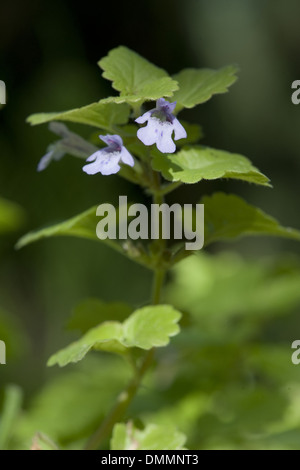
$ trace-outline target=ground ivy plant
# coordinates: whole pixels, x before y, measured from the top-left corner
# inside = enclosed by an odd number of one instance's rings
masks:
[[[60,160],[66,153],[83,159],[82,170],[93,178],[105,178],[115,173],[140,187],[157,204],[162,204],[167,195],[183,184],[196,184],[203,180],[234,179],[269,187],[271,181],[244,156],[198,144],[202,135],[201,127],[181,120],[180,112],[202,104],[216,94],[225,93],[236,80],[236,66],[229,66],[218,70],[189,68],[171,76],[130,49],[122,46],[111,51],[98,64],[103,71],[103,77],[111,81],[118,94],[80,108],[59,112],[34,114],[27,119],[31,125],[49,123],[50,130],[61,138],[49,146],[46,153],[39,163],[38,170],[43,171],[54,160]],[[136,428],[132,422],[124,422],[127,409],[134,399],[147,371],[153,367],[156,348],[165,348],[175,335],[180,334],[181,313],[171,305],[162,303],[162,289],[167,271],[183,259],[192,256],[194,252],[186,250],[184,242],[169,242],[161,238],[143,243],[131,240],[99,240],[96,234],[97,218],[96,206],[60,224],[25,235],[18,243],[19,248],[46,237],[61,236],[81,237],[106,244],[132,260],[153,271],[152,303],[134,311],[128,305],[118,303],[90,302],[78,309],[72,321],[82,330],[82,337],[50,357],[47,365],[63,367],[83,360],[90,351],[106,352],[120,356],[132,365],[132,377],[97,430],[86,442],[85,449],[100,449],[109,438],[113,449],[184,449],[185,438],[177,428],[167,429],[158,424],[149,424],[143,429]],[[229,240],[248,235],[274,235],[300,240],[300,232],[282,226],[272,217],[235,195],[219,192],[202,198],[205,212],[204,247],[221,240]],[[89,142],[70,130],[60,121],[84,124],[100,131],[100,139]],[[34,445],[38,448],[57,448],[50,438],[40,435],[36,436]]]

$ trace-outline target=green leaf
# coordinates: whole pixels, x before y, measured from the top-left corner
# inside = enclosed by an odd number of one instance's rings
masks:
[[[10,232],[19,228],[24,222],[24,213],[21,207],[17,204],[4,199],[0,197],[0,233]]]
[[[37,125],[52,121],[68,121],[76,123],[85,124],[112,132],[112,126],[115,125],[126,124],[129,118],[130,110],[129,106],[125,104],[119,105],[101,100],[86,106],[63,112],[42,113],[34,114],[28,117],[27,120],[31,125]]]
[[[100,217],[96,216],[97,206],[95,206],[90,209],[68,220],[53,226],[29,233],[22,237],[17,243],[16,248],[19,249],[29,244],[40,240],[46,238],[57,236],[71,236],[93,240],[102,243],[104,243],[130,259],[144,266],[151,267],[151,261],[148,255],[138,247],[137,247],[128,240],[121,244],[116,240],[109,239],[101,240],[96,236],[96,227],[100,220]]]
[[[110,449],[113,450],[133,450],[131,447],[131,440],[129,435],[128,437],[128,425],[126,425],[122,423],[118,423],[114,426],[110,445]]]
[[[94,240],[98,240],[96,233],[96,227],[99,220],[96,215],[97,206],[95,206],[90,209],[68,220],[53,226],[29,233],[22,237],[17,244],[17,248],[19,249],[31,243],[41,240],[41,239],[56,236],[72,236],[91,239]]]
[[[57,364],[61,367],[63,367],[70,363],[76,363],[82,360],[92,348],[109,352],[122,353],[126,351],[126,348],[121,344],[122,332],[122,325],[117,322],[105,322],[99,326],[90,330],[78,341],[72,343],[67,347],[52,355],[48,361],[47,365],[50,366]]]
[[[140,105],[143,101],[150,100],[155,100],[164,96],[168,97],[173,95],[173,92],[178,89],[177,81],[172,80],[164,70],[154,65],[133,51],[123,46],[121,46],[110,51],[107,57],[100,60],[98,65],[104,70],[103,77],[113,82],[112,86],[122,94],[118,97],[111,97],[106,100],[107,103],[113,102],[117,103],[130,102],[128,103],[140,102]]]
[[[294,229],[282,227],[274,218],[266,214],[261,210],[249,204],[239,197],[235,195],[229,195],[222,193],[215,193],[214,195],[204,197],[201,202],[204,204],[205,224],[205,246],[213,242],[221,240],[228,240],[247,235],[271,235],[300,240],[300,231]]]
[[[153,347],[159,347],[167,345],[169,342],[169,338],[178,334],[180,330],[178,324],[177,324],[181,317],[180,313],[172,307],[167,305],[161,305],[157,306],[151,306],[142,308],[133,313],[124,324],[124,333],[127,345],[133,345],[147,350]]]
[[[179,328],[177,324],[182,315],[171,306],[163,305],[145,307],[137,310],[123,323],[115,322],[106,322],[90,330],[79,340],[74,342],[51,357],[48,362],[48,367],[57,364],[62,367],[70,363],[76,363],[83,359],[88,352],[92,349],[101,350],[121,354],[126,353],[127,348],[137,347],[146,350],[156,347],[166,346],[169,342],[169,338],[179,333]]]
[[[185,435],[181,433],[173,426],[169,426],[149,424],[143,431],[136,428],[130,423],[127,424],[119,423],[114,426],[111,442],[111,450],[184,450],[184,446],[186,439]]]
[[[83,333],[105,321],[124,321],[133,311],[132,307],[125,303],[121,302],[113,302],[107,303],[100,300],[91,298],[80,303],[75,309],[73,315],[68,323],[68,327],[71,329],[78,329]]]
[[[222,178],[228,178],[237,179],[265,186],[270,186],[268,178],[264,175],[244,156],[206,147],[198,146],[184,149],[175,154],[170,154],[166,155],[158,152],[153,152],[154,157],[152,166],[155,170],[160,171],[165,178],[170,181],[179,181],[192,184],[200,181],[203,179],[212,180]]]
[[[238,70],[235,66],[228,66],[218,70],[204,69],[186,69],[180,72],[173,77],[179,83],[179,90],[173,95],[173,100],[178,102],[177,103],[176,111],[178,112],[183,108],[191,108],[207,101],[215,94],[218,94],[227,92],[229,87],[237,80],[236,74]]]
[[[244,343],[246,337],[255,337],[269,318],[272,323],[279,316],[285,316],[299,307],[300,299],[300,264],[290,266],[288,260],[284,258],[279,260],[268,259],[258,260],[254,258],[245,260],[235,252],[222,251],[217,254],[211,255],[202,250],[195,255],[191,256],[175,267],[172,278],[174,282],[167,288],[166,297],[182,310],[188,311],[199,326],[196,332],[193,324],[194,340],[191,332],[186,334],[186,341],[191,345],[193,341],[197,349],[199,346],[199,330],[203,340],[207,339],[211,345],[216,341],[227,341],[233,344],[237,342]],[[274,359],[273,368],[278,369],[278,373],[284,381],[278,361]],[[265,359],[265,355],[259,354],[259,360]],[[177,340],[183,340],[183,333]]]

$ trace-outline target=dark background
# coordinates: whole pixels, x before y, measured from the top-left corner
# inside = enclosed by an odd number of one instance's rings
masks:
[[[117,202],[119,194],[139,198],[136,188],[117,177],[89,177],[81,171],[82,162],[67,155],[60,163],[54,163],[42,174],[36,172],[37,163],[54,138],[45,126],[32,128],[24,121],[31,113],[66,110],[93,102],[111,93],[110,84],[103,79],[96,62],[112,48],[121,44],[133,49],[170,73],[174,73],[185,67],[206,67],[217,68],[233,63],[240,67],[239,80],[226,95],[219,96],[182,116],[204,126],[205,144],[246,155],[263,172],[271,178],[274,189],[266,189],[239,182],[226,181],[186,187],[176,192],[172,198],[184,202],[197,202],[202,194],[220,189],[239,194],[276,217],[284,224],[300,228],[298,213],[300,161],[300,109],[291,103],[291,83],[300,77],[300,4],[298,0],[153,0],[149,2],[93,2],[0,0],[0,77],[7,85],[7,105],[0,110],[0,195],[19,203],[25,211],[26,221],[20,231],[1,238],[0,305],[26,333],[27,342],[0,372],[0,384],[12,381],[21,384],[28,393],[41,384],[48,374],[56,373],[45,368],[45,362],[50,353],[67,343],[64,327],[73,307],[83,298],[95,296],[105,300],[127,300],[138,306],[148,300],[151,286],[151,274],[102,246],[80,240],[68,239],[47,240],[17,252],[14,248],[15,241],[26,231],[66,219],[102,201]],[[297,243],[276,239],[253,239],[236,243],[235,248],[249,257],[274,256],[281,252],[300,253]],[[81,127],[82,134],[88,136],[89,130]]]

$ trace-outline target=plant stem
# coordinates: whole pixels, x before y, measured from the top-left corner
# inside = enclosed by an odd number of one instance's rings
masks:
[[[155,349],[153,348],[145,354],[142,362],[138,368],[134,377],[124,391],[119,395],[116,403],[111,411],[104,420],[96,432],[89,440],[84,450],[94,450],[98,449],[103,441],[108,438],[112,431],[115,424],[121,420],[135,396],[146,372],[147,372],[153,361]],[[160,303],[162,286],[165,278],[165,270],[161,268],[154,270],[154,273],[152,299],[152,305],[156,305]],[[154,172],[153,175],[158,191],[153,196],[153,202],[157,204],[163,203],[163,195],[159,193],[160,185],[160,177],[158,173]],[[160,254],[162,253],[164,246],[164,240],[158,240],[161,246]]]
[[[155,272],[153,283],[152,302],[153,305],[156,305],[160,303],[162,286],[165,278],[165,271],[161,269],[157,269]]]
[[[86,445],[85,450],[97,450],[101,444],[110,434],[115,424],[121,420],[124,414],[134,398],[142,380],[145,374],[152,362],[154,353],[154,348],[153,350],[148,351],[142,363],[138,369],[136,375],[129,384],[127,388],[120,394],[115,405],[96,432],[90,439]]]

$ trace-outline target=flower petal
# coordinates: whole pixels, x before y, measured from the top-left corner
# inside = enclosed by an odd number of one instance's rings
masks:
[[[38,164],[37,171],[40,172],[46,169],[50,163],[51,163],[53,154],[53,150],[52,150],[48,152],[41,158],[41,159]]]
[[[101,150],[99,150],[94,153],[87,158],[86,162],[90,162],[95,161],[99,156],[100,158],[100,154],[101,156],[103,152],[102,148]]]
[[[168,104],[169,110],[171,113],[175,110],[177,102],[176,101]]]
[[[109,135],[109,134],[105,136],[101,135],[99,135],[100,139],[110,147],[116,148],[114,147],[119,147],[119,148],[123,146],[123,142],[121,137],[118,135]]]
[[[177,118],[174,118],[173,122],[174,134],[175,132],[174,140],[178,140],[184,138],[188,137],[187,136],[186,130],[184,128],[178,120]]]
[[[69,151],[64,148],[63,141],[60,140],[55,143],[50,145],[47,150],[47,152],[41,159],[38,165],[37,169],[38,173],[46,169],[53,160],[58,161],[62,159],[64,155]]]
[[[134,166],[134,160],[132,156],[127,149],[123,146],[121,151],[120,154],[120,158],[122,162],[132,167]]]
[[[136,119],[135,118],[135,122],[140,123],[138,124],[142,124],[144,123],[151,118],[152,111],[149,111],[145,113]]]
[[[101,173],[101,174],[106,176],[118,173],[120,169],[120,165],[118,164],[119,160],[116,162],[110,162],[110,164],[105,167],[102,168]]]
[[[115,153],[99,151],[96,160],[92,163],[84,166],[83,169],[84,172],[90,175],[93,175],[97,173],[101,173],[103,175],[108,175],[117,173],[120,169],[119,163],[120,157],[120,152],[115,152]]]
[[[159,98],[156,102],[156,106],[159,108],[163,108],[161,107],[166,106],[170,103],[168,101],[163,98]]]
[[[177,102],[172,102],[174,103],[169,102],[163,98],[161,98],[157,100],[156,105],[158,109],[163,111],[167,114],[171,114],[174,110],[176,106]]]
[[[137,133],[137,137],[144,143],[144,145],[148,146],[153,144],[156,143],[160,130],[161,125],[161,121],[155,118],[150,118],[146,127],[140,128]]]
[[[173,141],[171,136],[173,131],[173,125],[169,123],[165,123],[161,124],[161,128],[157,139],[157,148],[163,153],[174,153],[176,149],[176,146]]]

